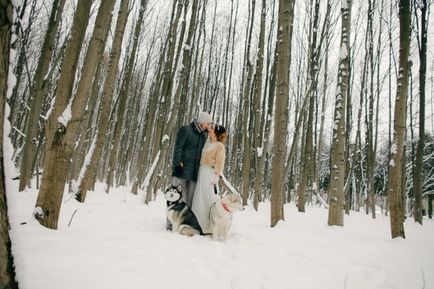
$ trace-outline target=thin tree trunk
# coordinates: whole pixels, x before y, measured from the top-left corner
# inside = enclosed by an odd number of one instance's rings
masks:
[[[265,155],[260,159],[260,165],[261,171],[258,173],[261,174],[257,177],[260,178],[261,185],[260,187],[265,191],[269,190],[271,185],[269,181],[265,181],[268,175],[270,162],[269,163],[270,157],[269,148],[271,129],[273,116],[275,95],[276,87],[276,76],[277,58],[276,58],[278,46],[276,45],[274,48],[274,56],[270,71],[270,80],[268,93],[267,110],[266,119],[265,117],[264,141],[263,146],[264,150],[263,154]],[[267,193],[264,193],[259,201],[262,201],[266,197]]]
[[[338,80],[339,78],[335,105],[335,109],[333,121],[333,137],[331,150],[330,197],[329,206],[328,225],[334,225],[343,226],[344,222],[344,199],[345,167],[346,163],[344,154],[345,144],[345,132],[346,128],[345,123],[345,112],[349,81],[350,49],[351,6],[352,0],[343,0],[341,8],[342,16],[341,40],[339,61]]]
[[[374,94],[374,62],[373,47],[374,43],[373,34],[373,19],[374,9],[373,5],[372,0],[368,0],[368,24],[367,41],[368,49],[367,54],[370,75],[369,90],[369,96],[367,104],[369,107],[365,117],[367,119],[366,124],[366,132],[367,140],[366,138],[367,152],[366,170],[367,180],[367,203],[366,208],[370,207],[372,215],[372,219],[376,217],[375,207],[374,188],[374,178],[375,160],[373,138],[373,132]]]
[[[314,15],[312,30],[312,34],[309,52],[309,63],[308,86],[307,97],[309,100],[309,104],[308,115],[305,139],[304,151],[302,162],[301,178],[301,183],[298,190],[298,212],[305,212],[305,205],[306,189],[312,190],[313,164],[314,157],[313,150],[313,122],[315,105],[316,101],[317,79],[319,66],[317,60],[316,54],[320,52],[318,47],[317,49],[318,24],[319,18],[319,0],[315,0]]]
[[[109,125],[109,118],[110,112],[118,69],[118,64],[121,52],[123,38],[128,17],[128,8],[129,0],[121,0],[112,48],[109,67],[106,79],[104,85],[102,100],[102,105],[99,122],[98,123],[98,131],[95,142],[94,149],[91,149],[91,158],[89,164],[83,168],[84,170],[83,179],[79,182],[79,186],[77,194],[77,200],[84,203],[87,192],[91,189],[93,182],[93,177],[97,168],[97,164],[100,158],[103,148],[104,142]]]
[[[15,278],[14,262],[11,247],[11,243],[9,235],[10,225],[9,226],[7,199],[3,144],[3,140],[0,144],[0,265],[0,288],[9,288],[14,289],[19,288]],[[3,139],[4,133],[4,126],[6,98],[7,90],[10,89],[8,82],[9,61],[11,34],[12,36],[13,12],[13,3],[9,0],[0,0],[0,13],[3,17],[0,17],[0,135]]]
[[[376,86],[376,112],[375,123],[374,146],[373,150],[374,158],[374,162],[376,165],[376,158],[378,147],[378,136],[379,114],[380,104],[381,90],[382,82],[380,79],[380,73],[381,63],[380,59],[382,55],[383,44],[382,43],[383,26],[383,22],[381,21],[378,34],[377,45],[376,59],[377,65],[376,71],[377,75]],[[384,0],[381,0],[381,4],[379,15],[380,19],[384,19]],[[383,201],[383,196],[386,191],[382,190],[381,194],[381,198]],[[383,204],[382,207],[383,209]]]
[[[243,151],[242,158],[241,176],[242,182],[242,191],[241,193],[243,202],[243,206],[247,205],[247,201],[249,197],[249,193],[251,181],[250,176],[251,150],[251,144],[250,137],[251,139],[251,134],[249,130],[249,118],[253,116],[251,116],[249,106],[250,108],[249,98],[250,100],[250,90],[252,83],[252,77],[253,69],[250,63],[248,65],[248,71],[247,78],[245,86],[245,93],[244,91],[242,110],[238,113],[242,114],[243,122],[242,128],[243,136],[243,146],[241,151]]]
[[[240,113],[242,120],[243,142],[243,146],[242,150],[243,152],[241,174],[242,178],[242,193],[243,205],[247,205],[247,201],[249,196],[250,186],[251,182],[250,177],[251,149],[251,138],[252,136],[249,130],[249,119],[253,117],[250,113],[250,93],[253,83],[252,79],[253,71],[253,67],[250,60],[250,56],[252,37],[252,32],[255,13],[256,0],[251,0],[250,18],[248,32],[248,40],[246,44],[245,66],[246,72],[246,78],[244,84],[244,90],[242,96],[242,113]]]
[[[172,98],[172,91],[174,80],[172,76],[175,71],[178,63],[174,63],[175,55],[175,51],[177,40],[177,33],[180,18],[182,11],[184,8],[182,1],[178,1],[176,15],[170,29],[168,38],[169,44],[163,67],[161,90],[158,90],[160,100],[158,112],[156,118],[157,122],[154,134],[155,135],[152,150],[152,159],[154,159],[160,149],[160,145],[167,122],[167,115],[171,106]]]
[[[276,72],[277,83],[274,134],[272,169],[271,202],[271,227],[275,226],[279,220],[284,220],[284,179],[286,146],[287,126],[287,116],[289,93],[289,85],[288,81],[289,77],[290,54],[291,36],[291,25],[294,14],[294,2],[291,0],[280,0],[279,3],[277,45],[278,46],[276,55],[277,59]]]
[[[25,93],[21,95],[18,93],[20,85],[27,84],[24,76],[27,74],[29,84],[30,82],[30,78],[29,65],[27,57],[27,51],[30,43],[29,42],[36,16],[36,7],[37,1],[33,0],[30,8],[27,27],[23,30],[21,23],[16,28],[17,34],[21,35],[21,43],[16,64],[14,68],[14,74],[16,77],[16,84],[12,90],[12,94],[8,100],[11,108],[11,112],[9,119],[12,125],[21,125],[21,123],[26,123],[23,120],[23,113],[25,106]],[[20,146],[19,140],[22,134],[12,133],[11,131],[11,137],[14,147]],[[25,8],[24,8],[20,17],[24,17]]]
[[[427,18],[428,8],[426,0],[422,0],[419,8],[421,13],[420,32],[418,36],[419,41],[419,57],[420,61],[419,74],[419,137],[417,145],[416,159],[415,168],[413,176],[413,189],[415,198],[414,217],[415,221],[422,225],[423,224],[422,205],[422,200],[423,188],[422,184],[423,176],[423,157],[425,141],[425,91],[426,77],[427,55],[427,45],[428,25]]]
[[[204,62],[205,48],[204,50],[206,39],[205,31],[206,11],[206,6],[208,1],[205,0],[203,4],[199,24],[200,22],[199,29],[199,34],[196,47],[197,46],[200,53],[196,53],[195,62],[194,68],[195,67],[193,74],[194,75],[193,80],[191,92],[191,99],[188,116],[197,115],[199,107],[198,105],[199,96],[203,93],[199,90],[203,80],[202,74]],[[200,48],[201,42],[202,40],[202,48]],[[199,65],[197,62],[199,58]]]
[[[235,186],[239,185],[241,179],[243,179],[242,188],[242,192],[243,204],[246,205],[248,196],[249,173],[250,151],[250,143],[248,134],[249,102],[249,96],[252,73],[252,65],[250,61],[250,53],[252,38],[252,34],[254,15],[254,9],[256,0],[249,0],[248,17],[248,24],[246,28],[246,35],[244,48],[243,67],[241,74],[241,82],[237,109],[238,111],[235,123],[235,130],[242,130],[244,134],[235,134],[232,146],[232,155],[233,163],[232,170],[234,177]],[[242,150],[246,153],[242,155],[242,161],[238,160],[240,153]],[[245,148],[241,148],[243,144]],[[243,178],[245,177],[247,177],[247,180]]]
[[[216,0],[215,0],[214,7],[213,16],[213,20],[211,29],[211,33],[209,49],[208,56],[208,66],[206,78],[205,88],[202,105],[203,103],[203,111],[211,111],[211,103],[209,94],[209,90],[210,82],[212,77],[211,76],[212,56],[215,44],[214,45],[215,38],[214,40],[215,27],[216,19],[217,5],[218,1]]]
[[[120,91],[119,98],[119,102],[117,110],[117,116],[116,118],[114,132],[112,145],[110,147],[109,159],[108,168],[106,191],[108,192],[113,185],[114,174],[115,170],[115,161],[119,159],[117,155],[120,142],[121,132],[121,128],[123,127],[126,104],[128,97],[130,89],[131,84],[131,80],[133,73],[133,69],[135,66],[137,50],[143,19],[147,4],[147,0],[141,0],[139,15],[135,25],[133,40],[133,44],[132,49],[127,66],[127,70],[124,82]]]
[[[187,38],[184,44],[182,60],[182,67],[180,72],[179,81],[175,94],[175,98],[181,98],[180,105],[180,111],[185,112],[184,114],[178,114],[178,124],[183,123],[186,119],[188,98],[187,99],[188,94],[189,84],[191,72],[193,52],[197,51],[197,48],[193,46],[194,40],[194,36],[198,26],[197,24],[198,16],[199,4],[199,0],[193,0],[190,24],[189,25]]]
[[[19,191],[23,191],[27,185],[30,187],[30,182],[33,170],[34,169],[33,162],[36,152],[36,139],[38,136],[40,116],[45,98],[44,89],[47,80],[45,78],[49,68],[50,60],[52,56],[54,42],[63,11],[63,8],[66,0],[55,0],[53,4],[47,30],[35,74],[30,90],[30,107],[29,116],[27,120],[25,143],[24,144],[20,169],[20,176]]]
[[[406,106],[408,90],[408,81],[409,67],[408,60],[410,47],[411,27],[410,0],[399,0],[400,33],[399,68],[399,73],[397,87],[397,91],[395,103],[395,112],[393,142],[390,151],[389,197],[391,232],[392,238],[400,237],[405,238],[404,226],[403,223],[404,221],[402,212],[403,208],[402,195],[405,189],[401,186],[403,177],[402,173],[405,137]]]
[[[320,192],[320,170],[321,168],[320,164],[322,159],[323,148],[324,144],[324,128],[326,103],[326,99],[328,87],[328,50],[329,44],[328,46],[329,31],[330,21],[328,21],[326,31],[326,39],[327,45],[326,45],[324,69],[323,83],[323,87],[321,105],[321,110],[320,127],[318,140],[316,166],[317,171],[315,174],[316,179],[315,180],[315,186],[314,190],[318,193]]]
[[[388,22],[390,23],[388,29],[389,50],[388,59],[388,104],[389,109],[388,118],[388,147],[389,149],[388,154],[390,159],[390,149],[392,145],[392,65],[393,49],[392,26],[393,6],[393,2],[390,2],[389,9],[389,17]],[[389,195],[387,195],[385,207],[386,207],[385,216],[387,216],[389,212],[389,206],[390,200]],[[390,180],[390,166],[388,166],[387,177],[387,182],[386,187],[389,192]]]
[[[82,118],[80,135],[78,144],[72,157],[71,166],[69,176],[69,181],[75,180],[75,182],[78,178],[80,170],[84,162],[86,153],[90,146],[89,142],[91,141],[93,134],[93,123],[94,117],[97,112],[94,112],[99,98],[98,92],[100,91],[103,67],[106,65],[101,58],[97,66],[93,83],[89,93],[89,98],[87,102],[87,108]],[[72,188],[70,188],[70,193],[72,193]]]
[[[229,90],[227,89],[228,83],[227,70],[227,66],[229,61],[226,60],[224,63],[223,74],[223,101],[222,122],[223,126],[228,127],[229,117]],[[229,49],[231,45],[231,37],[233,22],[234,4],[234,0],[231,0],[231,6],[230,11],[231,11],[230,15],[230,19],[228,31],[228,40],[226,44],[224,59],[228,59],[229,55]],[[233,54],[231,54],[231,57],[233,57]]]
[[[264,61],[266,18],[266,0],[262,0],[260,33],[258,47],[258,52],[256,64],[256,82],[254,85],[254,109],[252,117],[254,117],[254,131],[253,138],[254,142],[253,145],[255,153],[256,153],[255,158],[256,159],[255,166],[254,198],[254,207],[257,211],[262,189],[261,189],[263,176],[261,164],[262,164],[261,160],[265,157],[263,154],[264,149],[262,135],[261,133],[263,124],[261,121],[261,114],[266,112],[261,110],[262,82]]]
[[[363,157],[362,158],[363,152],[361,138],[361,125],[363,108],[365,91],[367,70],[367,55],[365,55],[365,59],[364,64],[362,71],[361,87],[359,99],[359,107],[357,115],[357,127],[355,144],[356,148],[356,155],[354,164],[357,164],[354,169],[359,169],[355,175],[356,181],[356,210],[359,211],[361,190],[361,186],[364,173],[364,166],[362,161]],[[365,206],[366,213],[369,209],[369,206]]]

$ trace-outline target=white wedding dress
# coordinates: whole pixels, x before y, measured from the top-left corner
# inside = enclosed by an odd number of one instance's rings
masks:
[[[214,172],[214,168],[210,166],[200,164],[199,171],[192,204],[192,209],[204,233],[210,233],[209,222],[209,215],[212,204],[217,201],[221,197],[215,193],[214,184],[218,183],[217,182],[218,178]],[[202,151],[208,150],[213,148],[214,143],[207,141]]]

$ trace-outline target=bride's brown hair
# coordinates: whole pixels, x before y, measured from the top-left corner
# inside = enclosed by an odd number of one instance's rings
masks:
[[[220,125],[216,124],[215,127],[214,131],[216,136],[217,141],[223,143],[227,140],[228,136],[226,129],[226,128]]]

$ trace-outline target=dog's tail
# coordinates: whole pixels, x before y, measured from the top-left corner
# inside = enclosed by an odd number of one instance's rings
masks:
[[[182,235],[189,236],[199,235],[206,236],[213,235],[210,233],[204,233],[201,228],[200,226],[196,228],[192,226],[184,224],[182,225],[181,225],[179,229],[179,233]]]
[[[197,234],[200,234],[200,232],[196,229],[188,225],[181,225],[179,228],[179,233],[182,235],[189,236],[193,236]]]

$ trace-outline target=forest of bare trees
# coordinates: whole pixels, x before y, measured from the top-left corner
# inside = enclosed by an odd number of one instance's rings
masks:
[[[271,201],[271,227],[284,218],[284,203],[295,202],[300,213],[312,206],[323,206],[329,210],[328,224],[343,226],[345,214],[362,209],[374,219],[379,210],[390,217],[392,237],[405,237],[404,218],[410,216],[421,225],[424,214],[431,218],[434,192],[433,57],[430,12],[431,0],[306,1],[208,0],[109,0],[103,1],[25,0],[15,7],[9,1],[1,0],[0,72],[1,116],[11,129],[4,131],[13,146],[13,155],[6,155],[0,165],[0,169],[16,167],[15,182],[19,182],[19,193],[30,188],[39,190],[33,214],[41,225],[56,230],[64,196],[83,203],[97,181],[105,183],[107,193],[114,187],[125,186],[133,194],[141,194],[143,203],[149,203],[168,184],[175,133],[180,126],[189,122],[202,110],[210,112],[216,122],[228,127],[229,139],[226,147],[227,161],[224,173],[242,196],[244,205],[252,204],[256,210],[266,201]],[[6,260],[9,245],[4,173],[0,180],[1,261]],[[10,81],[13,72],[16,84]]]

